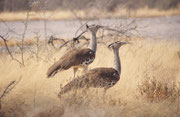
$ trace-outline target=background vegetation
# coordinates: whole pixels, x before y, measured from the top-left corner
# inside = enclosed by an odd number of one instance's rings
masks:
[[[31,4],[34,2],[38,2],[44,3],[40,5],[46,5],[47,10],[52,10],[61,9],[72,10],[76,9],[77,10],[82,10],[92,8],[94,8],[102,10],[112,11],[120,7],[131,9],[136,9],[144,7],[152,8],[161,9],[165,10],[173,8],[179,8],[180,6],[180,1],[178,0],[1,0],[0,3],[0,10],[1,12],[6,11],[11,11],[9,12],[17,11],[21,11],[32,10],[31,8]]]

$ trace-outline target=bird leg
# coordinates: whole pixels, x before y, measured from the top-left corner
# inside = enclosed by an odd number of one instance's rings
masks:
[[[78,69],[79,68],[75,67],[73,69],[73,80],[75,77],[76,73]]]
[[[83,97],[87,98],[87,94],[88,88],[86,87],[85,86],[82,90]]]
[[[84,65],[83,72],[87,72],[88,70],[88,66],[86,65],[85,67]]]

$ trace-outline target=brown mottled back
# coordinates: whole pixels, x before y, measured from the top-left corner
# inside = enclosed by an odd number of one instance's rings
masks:
[[[67,91],[76,90],[82,88],[88,88],[92,87],[97,88],[103,88],[107,89],[113,86],[119,81],[120,77],[118,73],[115,69],[111,68],[96,68],[94,69],[93,69],[87,72],[87,73],[80,77],[73,80],[64,86],[60,92],[59,92],[58,96],[61,97],[61,95],[64,95],[62,94],[69,92]]]
[[[75,66],[84,65],[82,64],[90,59],[94,60],[95,56],[94,50],[93,52],[92,50],[87,48],[88,49],[79,49],[73,50],[68,52],[63,56],[55,63],[48,69],[47,73],[47,77],[51,77],[55,75],[58,71],[66,70],[72,67],[73,66]],[[86,63],[86,65],[92,63],[93,61],[88,62],[90,63]]]

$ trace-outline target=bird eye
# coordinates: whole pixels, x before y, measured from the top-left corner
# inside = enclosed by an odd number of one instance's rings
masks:
[[[92,51],[90,51],[89,54],[92,54]]]

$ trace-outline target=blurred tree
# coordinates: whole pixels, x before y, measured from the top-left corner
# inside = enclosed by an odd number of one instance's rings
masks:
[[[122,6],[125,8],[132,9],[136,9],[144,7],[161,9],[165,9],[176,8],[180,4],[180,0],[46,0],[47,2],[46,8],[47,10],[66,9],[66,10],[68,9],[72,10],[77,9],[82,10],[90,8],[95,8],[103,10],[112,11],[114,11],[117,7]],[[43,2],[45,0],[0,0],[0,11],[22,11],[30,9],[30,3],[34,2],[39,1]]]
[[[11,11],[9,12],[13,11],[16,11],[27,10],[31,7],[29,7],[29,1],[31,0],[1,0],[0,2],[1,4],[0,5],[3,5],[1,7],[1,11]]]
[[[148,7],[150,8],[154,8],[166,10],[168,9],[177,7],[178,4],[180,4],[180,0],[162,0],[164,1],[160,0],[145,0]]]
[[[4,9],[4,4],[5,0],[0,0],[0,11],[3,11]]]

